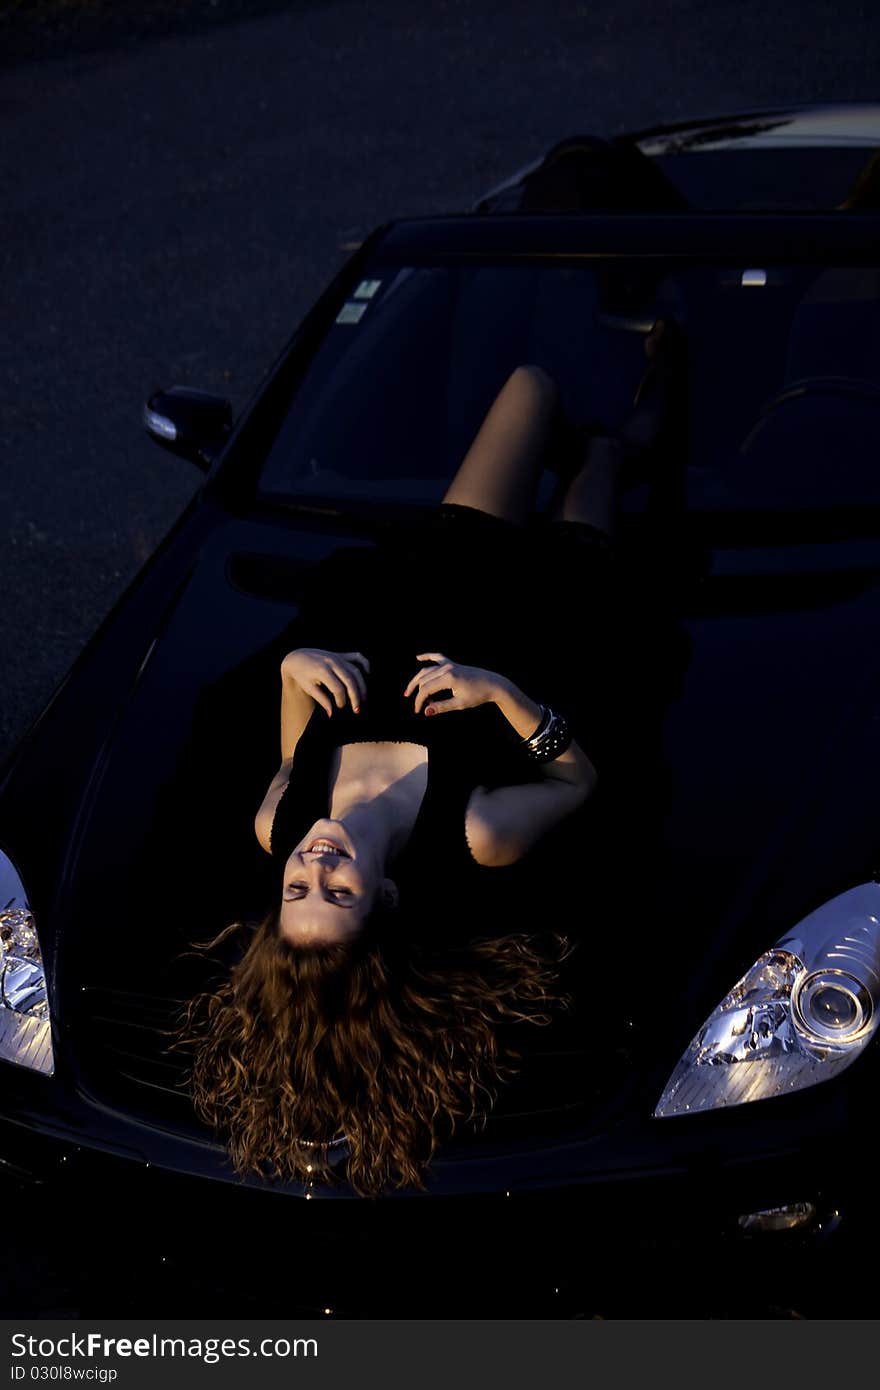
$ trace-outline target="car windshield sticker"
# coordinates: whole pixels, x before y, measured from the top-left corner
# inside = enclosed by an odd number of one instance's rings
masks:
[[[359,284],[354,292],[354,298],[360,300],[373,298],[381,286],[381,280],[374,279],[372,280],[362,280]]]
[[[369,306],[363,302],[347,301],[338,314],[335,321],[337,324],[358,323]]]

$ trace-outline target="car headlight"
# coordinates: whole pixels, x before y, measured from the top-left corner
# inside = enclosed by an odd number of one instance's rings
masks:
[[[839,1074],[861,1054],[880,1024],[880,883],[862,884],[823,904],[757,960],[706,1021],[680,1059],[653,1113],[658,1117],[688,1114],[769,1098],[817,1084]]]
[[[50,1075],[55,1071],[51,1037],[51,1027],[43,962],[35,924],[20,877],[8,857],[0,850],[0,1058]]]

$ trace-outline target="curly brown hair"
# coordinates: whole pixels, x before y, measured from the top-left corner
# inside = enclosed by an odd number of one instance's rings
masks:
[[[188,1084],[197,1115],[224,1138],[235,1172],[305,1181],[334,1179],[330,1144],[344,1134],[347,1153],[345,1176],[357,1194],[374,1196],[393,1187],[424,1186],[424,1171],[439,1144],[462,1122],[484,1122],[502,1085],[516,1073],[517,1053],[499,1044],[500,1025],[520,1021],[547,1025],[554,1009],[569,1002],[559,988],[559,963],[572,949],[564,936],[513,934],[438,952],[408,942],[399,923],[389,931],[387,910],[378,909],[355,942],[307,949],[294,946],[279,933],[279,909],[275,907],[256,924],[235,923],[197,949],[210,950],[236,930],[251,936],[242,955],[218,986],[191,999],[180,1016],[174,1046],[194,1049]]]

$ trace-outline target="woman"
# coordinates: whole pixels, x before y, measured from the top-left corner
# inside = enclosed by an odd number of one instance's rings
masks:
[[[555,384],[539,367],[518,367],[500,391],[437,512],[420,528],[393,531],[374,551],[342,552],[318,570],[296,629],[301,641],[282,661],[281,766],[256,814],[255,834],[282,870],[279,895],[227,982],[191,1004],[185,1030],[198,1047],[193,1074],[194,1099],[202,1117],[227,1134],[235,1168],[302,1178],[331,1172],[334,1141],[344,1134],[348,1180],[362,1193],[418,1182],[438,1143],[462,1120],[484,1117],[509,1070],[498,1037],[512,1021],[546,1022],[560,998],[555,967],[567,948],[564,940],[516,934],[490,940],[471,912],[482,902],[476,886],[519,864],[584,806],[601,777],[616,689],[608,639],[620,619],[620,586],[612,539],[617,493],[664,445],[680,401],[676,346],[658,351],[665,325],[656,325],[645,346],[652,361],[619,439],[596,435],[586,449],[561,419]],[[539,479],[554,446],[558,471],[571,471],[572,440],[582,445],[542,543],[526,532]],[[550,922],[560,903],[553,874],[531,903]],[[573,665],[586,659],[587,699],[574,698]],[[301,640],[311,630],[326,635],[321,647]],[[440,942],[424,947],[428,920]],[[464,920],[450,931],[450,903]],[[590,619],[586,633],[576,627],[584,610]]]

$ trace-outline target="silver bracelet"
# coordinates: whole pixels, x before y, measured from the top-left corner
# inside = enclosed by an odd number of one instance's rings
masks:
[[[562,754],[572,743],[572,735],[567,722],[563,716],[556,713],[548,707],[541,706],[542,715],[541,720],[534,734],[523,740],[524,751],[531,760],[543,762],[553,760]]]

